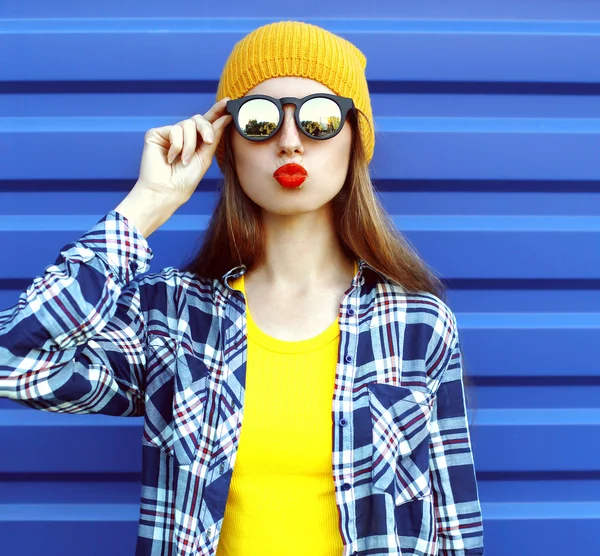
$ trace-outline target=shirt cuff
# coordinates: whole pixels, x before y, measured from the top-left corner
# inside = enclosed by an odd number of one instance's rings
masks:
[[[70,249],[76,249],[76,258],[84,261],[96,256],[103,260],[112,271],[121,281],[126,283],[132,280],[136,275],[148,271],[152,259],[154,255],[146,239],[133,223],[116,210],[111,210],[100,220],[62,255],[68,258]]]

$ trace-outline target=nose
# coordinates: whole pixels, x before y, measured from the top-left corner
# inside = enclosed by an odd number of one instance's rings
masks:
[[[295,107],[293,105],[283,106],[284,118],[281,127],[277,135],[278,139],[278,150],[280,155],[292,156],[295,154],[304,154],[304,148],[302,143],[301,134],[296,125],[294,114]]]

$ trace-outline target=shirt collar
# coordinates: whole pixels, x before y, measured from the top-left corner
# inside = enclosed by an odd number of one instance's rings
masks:
[[[247,269],[246,265],[241,265],[234,267],[227,272],[222,276],[222,282],[226,287],[228,289],[233,292],[233,288],[230,286],[229,281],[230,280],[236,279],[245,273]]]
[[[367,281],[375,280],[376,281],[388,281],[387,277],[370,265],[363,259],[359,258],[358,261],[358,270],[352,281],[352,286],[358,287]],[[222,276],[222,282],[230,291],[234,291],[230,285],[228,281],[236,279],[244,274],[247,270],[247,266],[242,264],[231,269]]]
[[[380,282],[384,282],[389,280],[385,275],[362,259],[358,259],[359,266],[359,270],[352,283],[354,285],[359,285],[367,281],[374,283]],[[364,276],[364,280],[362,279]]]

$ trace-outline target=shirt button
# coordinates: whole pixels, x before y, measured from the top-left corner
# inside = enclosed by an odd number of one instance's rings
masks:
[[[339,422],[341,426],[346,426],[347,424],[347,420],[345,418],[341,418]]]
[[[354,309],[350,308],[348,311],[348,315],[353,316],[355,312]]]
[[[352,362],[352,356],[350,355],[346,355],[345,357],[345,361],[348,363]]]
[[[346,491],[350,489],[351,487],[352,486],[348,483],[344,483],[342,486],[342,490],[345,490]]]
[[[138,267],[138,264],[136,262],[132,262],[130,265],[130,267],[133,272],[137,271]]]
[[[219,473],[222,474],[224,473],[225,469],[225,464],[223,463],[221,463],[219,469]]]

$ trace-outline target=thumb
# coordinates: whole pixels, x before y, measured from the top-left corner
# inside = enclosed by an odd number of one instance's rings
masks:
[[[232,121],[232,116],[229,114],[225,114],[227,115],[222,116],[215,121],[213,125],[213,129],[215,134],[215,139],[213,143],[215,145],[217,145],[225,130],[228,124]]]
[[[212,143],[201,142],[199,146],[197,147],[196,152],[199,156],[204,155],[208,156],[209,158],[213,156],[224,132],[227,126],[232,120],[232,115],[227,114],[217,119],[212,125],[214,133],[214,139]]]

